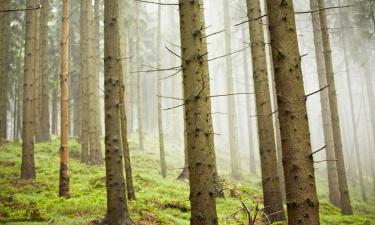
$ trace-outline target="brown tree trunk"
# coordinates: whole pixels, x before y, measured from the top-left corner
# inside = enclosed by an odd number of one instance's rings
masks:
[[[123,174],[123,154],[121,150],[121,130],[120,95],[119,95],[121,87],[120,80],[120,74],[121,68],[119,52],[120,45],[118,35],[118,31],[119,27],[118,22],[119,15],[118,8],[118,0],[104,0],[104,40],[105,88],[105,127],[106,139],[105,137],[106,155],[105,159],[106,171],[107,201],[107,209],[106,222],[110,225],[132,225],[133,223],[130,218],[128,210],[127,201],[125,194],[125,184]]]
[[[42,9],[38,10],[36,10],[36,26],[35,31],[34,29],[36,39],[35,40],[34,50],[33,50],[35,55],[36,55],[34,63],[35,68],[34,81],[34,99],[33,103],[34,109],[34,134],[35,142],[39,144],[42,140],[41,135],[42,137],[41,122],[41,104],[42,88],[42,84],[41,63],[41,58],[42,54],[41,47],[42,49],[41,42],[41,13]],[[41,0],[34,0],[37,2],[35,2],[37,6],[41,4]]]
[[[49,86],[48,55],[48,32],[49,10],[50,10],[49,5],[49,0],[42,0],[42,5],[40,21],[41,25],[41,31],[40,35],[41,43],[41,61],[40,65],[41,79],[41,102],[40,123],[40,127],[41,131],[40,136],[40,142],[47,142],[51,141],[50,131],[50,127],[49,94]]]
[[[241,165],[239,148],[238,144],[237,129],[237,116],[235,102],[235,96],[227,96],[228,112],[228,126],[229,142],[231,165],[231,176],[236,179],[240,179],[241,175]],[[225,34],[225,52],[228,53],[232,52],[231,43],[230,20],[228,0],[224,0],[223,3],[224,14]],[[232,67],[232,60],[230,56],[229,56],[225,58],[226,60],[226,69],[227,93],[229,94],[234,92],[234,85]]]
[[[137,3],[136,6],[136,64],[137,76],[137,83],[136,87],[137,93],[137,110],[138,130],[138,145],[139,150],[143,151],[144,149],[144,141],[143,120],[143,112],[142,91],[142,87],[141,89],[142,80],[141,73],[139,72],[141,69],[141,64],[140,59],[141,61],[140,52],[140,43],[141,39],[139,29],[140,18],[139,17],[139,7]]]
[[[334,148],[334,144],[332,127],[330,107],[329,96],[328,89],[326,88],[320,92],[320,99],[322,112],[323,128],[324,139],[326,147],[325,149],[327,164],[328,185],[329,189],[329,199],[332,204],[340,209],[341,204],[338,179],[337,170],[335,159],[336,159]],[[319,88],[323,89],[323,88],[327,86],[327,78],[325,68],[324,56],[322,38],[321,28],[320,23],[320,13],[321,12],[317,11],[312,14],[312,19],[314,42],[318,76],[319,84]],[[317,0],[310,0],[310,7],[312,11],[319,9]]]
[[[329,33],[326,15],[325,10],[321,10],[319,14],[322,38],[323,42],[323,48],[327,81],[329,85],[328,89],[329,95],[329,100],[331,116],[332,128],[336,161],[338,179],[341,203],[341,210],[344,215],[351,215],[353,212],[351,206],[346,174],[345,164],[342,143],[341,131],[340,122],[337,99],[336,90],[336,86],[334,76],[332,59]],[[325,7],[324,1],[318,0],[318,8]]]
[[[197,0],[179,0],[180,28],[181,37],[183,78],[184,87],[185,119],[187,135],[187,148],[189,165],[190,181],[191,225],[217,225],[218,223],[215,198],[216,194],[215,186],[216,172],[214,146],[214,140],[211,113],[210,88],[207,57],[207,47],[204,30],[205,26],[204,20],[203,3]]]
[[[283,155],[283,162],[286,186],[286,193],[288,216],[288,224],[293,225],[297,224],[312,225],[319,225],[319,204],[316,191],[314,169],[310,140],[306,103],[297,37],[295,20],[293,2],[292,0],[267,0],[268,17],[269,21],[273,60],[275,72],[275,81],[277,94],[282,145]]]
[[[30,10],[26,12],[25,51],[24,73],[23,96],[23,103],[22,136],[22,152],[21,175],[21,179],[35,179],[36,175],[35,169],[34,154],[34,127],[33,104],[34,77],[35,71],[35,65],[34,60],[35,56],[34,47],[35,43],[36,16],[36,10]],[[27,0],[26,5],[27,8],[31,8],[35,7],[36,0]]]
[[[68,115],[68,90],[69,68],[68,48],[69,46],[69,0],[63,0],[63,13],[62,18],[61,41],[61,73],[60,78],[61,86],[60,84],[61,92],[61,136],[60,159],[60,171],[59,194],[60,197],[69,198],[69,186],[68,163],[69,154],[68,145],[68,122],[69,124]]]
[[[269,83],[267,69],[267,62],[265,46],[263,24],[253,18],[259,18],[263,15],[261,9],[260,0],[247,0],[247,8],[249,23],[253,70],[254,90],[256,101],[256,107],[258,126],[261,167],[265,212],[269,217],[271,222],[280,221],[284,221],[285,217],[280,189],[278,173],[274,173],[277,171],[277,157],[272,114],[272,107]]]
[[[58,120],[58,115],[57,111],[58,105],[57,107],[58,102],[58,98],[57,87],[54,87],[53,91],[52,92],[52,113],[51,111],[52,115],[50,116],[52,116],[51,120],[52,124],[52,134],[54,135],[58,135],[58,124],[57,126]]]
[[[162,78],[160,70],[157,73],[157,89],[158,101],[157,105],[158,119],[159,148],[160,154],[160,164],[162,177],[165,178],[167,175],[167,166],[165,156],[164,140],[163,121],[163,119],[162,98],[159,96],[162,96],[162,85],[161,80]],[[159,5],[158,7],[157,28],[156,54],[157,60],[157,68],[160,68],[161,62],[160,64],[161,58],[160,52],[161,38],[161,6]],[[160,0],[158,0],[158,3],[160,4]]]

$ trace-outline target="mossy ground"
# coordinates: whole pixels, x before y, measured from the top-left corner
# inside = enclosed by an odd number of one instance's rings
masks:
[[[79,146],[75,141],[71,140],[69,145],[71,158],[69,164],[70,174],[71,196],[70,200],[57,197],[58,187],[59,161],[59,140],[54,140],[51,144],[36,144],[36,161],[37,177],[36,181],[26,181],[20,180],[20,168],[21,148],[18,143],[8,143],[0,146],[0,224],[36,224],[73,225],[90,224],[90,221],[102,219],[105,214],[106,206],[105,177],[104,166],[92,166],[84,165],[79,162]],[[169,225],[188,225],[190,206],[188,200],[188,186],[186,182],[175,180],[181,169],[183,160],[180,147],[172,145],[167,145],[168,178],[163,179],[159,172],[157,148],[154,139],[148,137],[146,145],[146,151],[142,152],[137,151],[136,144],[131,139],[130,144],[132,156],[132,162],[137,200],[130,202],[129,206],[132,218],[138,225],[164,224]],[[260,177],[245,179],[240,182],[234,182],[227,179],[224,181],[226,198],[217,200],[217,207],[220,224],[225,225],[247,224],[246,213],[238,211],[241,207],[241,198],[252,212],[257,204],[262,208]],[[367,204],[360,201],[358,187],[351,188],[355,216],[341,216],[339,210],[327,203],[327,190],[323,187],[324,179],[319,182],[320,207],[322,224],[330,225],[349,224],[375,225],[375,198],[371,197]],[[229,174],[224,154],[218,153],[219,171],[225,177]],[[234,190],[236,197],[229,197],[230,190]],[[247,173],[243,177],[250,177]]]

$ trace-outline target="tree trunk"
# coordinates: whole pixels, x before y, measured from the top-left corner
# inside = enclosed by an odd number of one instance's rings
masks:
[[[42,57],[41,50],[41,13],[42,9],[38,10],[36,10],[36,27],[34,31],[36,33],[35,36],[34,54],[36,55],[34,63],[35,63],[34,86],[34,99],[33,103],[34,109],[34,134],[35,142],[39,144],[42,140],[41,135],[42,135],[41,124],[41,104],[42,88],[42,84],[41,63],[41,55]],[[35,2],[37,6],[41,4],[41,0],[34,0],[37,2]]]
[[[23,103],[22,136],[22,152],[21,175],[21,179],[35,179],[36,175],[35,169],[34,154],[34,126],[33,103],[34,78],[35,70],[35,57],[34,47],[35,43],[36,15],[36,10],[30,10],[26,12],[25,51],[24,73],[23,96]],[[31,8],[35,7],[36,0],[27,0],[26,5],[27,8]]]
[[[279,179],[277,171],[277,157],[272,114],[272,107],[269,83],[267,69],[267,62],[265,46],[263,24],[252,18],[260,18],[262,15],[260,0],[247,0],[247,8],[249,23],[253,70],[254,90],[256,101],[256,107],[258,126],[261,167],[262,180],[265,212],[269,217],[271,222],[284,221],[285,217],[280,189]]]
[[[212,125],[211,110],[209,74],[208,75],[207,47],[204,30],[205,28],[203,6],[202,2],[195,0],[179,0],[180,28],[181,36],[183,79],[184,88],[185,118],[187,137],[187,144],[190,179],[191,225],[217,225],[218,221],[216,211],[216,203],[215,199],[216,193],[215,186],[216,168],[214,148],[214,134]]]
[[[135,74],[137,74],[137,84],[136,88],[137,92],[137,110],[138,130],[138,145],[139,150],[143,151],[144,149],[144,141],[143,120],[143,111],[142,92],[142,87],[141,89],[142,80],[141,73],[139,72],[141,69],[141,64],[140,59],[141,61],[140,52],[140,43],[141,39],[139,29],[140,18],[139,17],[139,7],[137,3],[136,6],[136,70],[139,71]]]
[[[41,31],[40,35],[41,43],[41,61],[40,65],[41,79],[41,102],[40,123],[40,127],[41,131],[40,136],[40,142],[47,142],[51,141],[50,130],[50,122],[49,99],[49,86],[48,55],[48,32],[49,10],[50,10],[49,5],[49,0],[42,0],[42,5],[40,21],[41,25]]]
[[[68,90],[69,68],[69,60],[68,56],[69,38],[69,0],[63,0],[63,8],[61,36],[61,74],[60,78],[61,84],[61,104],[61,136],[60,159],[60,171],[59,194],[60,197],[69,198],[69,186],[68,163],[69,156],[68,143],[68,122],[69,124],[68,115]]]
[[[322,36],[320,22],[320,13],[321,12],[317,11],[312,14],[312,20],[315,51],[319,84],[319,89],[325,89],[320,92],[320,99],[322,112],[323,130],[325,145],[326,145],[325,149],[327,164],[328,185],[329,191],[329,199],[332,204],[340,209],[341,205],[337,169],[335,160],[336,158],[334,148],[334,144],[332,127],[330,107],[328,88],[324,88],[328,85],[327,80],[323,49]],[[310,0],[310,7],[312,11],[319,9],[317,0]]]
[[[326,14],[323,9],[319,14],[322,38],[323,42],[323,48],[327,81],[329,85],[328,89],[329,95],[329,101],[331,116],[332,127],[334,146],[336,161],[338,179],[341,203],[341,210],[344,215],[349,215],[353,214],[351,206],[349,192],[347,182],[345,164],[343,152],[341,132],[340,122],[337,99],[336,90],[336,86],[334,76],[333,67],[329,34],[327,21]],[[324,1],[318,0],[318,8],[325,7]]]
[[[57,111],[58,105],[57,107],[58,98],[57,87],[54,87],[52,94],[52,134],[54,135],[58,135],[58,124],[57,126],[58,120],[58,115]]]
[[[125,184],[123,174],[123,154],[121,150],[121,131],[120,94],[120,77],[121,65],[119,59],[119,51],[120,45],[118,35],[118,31],[119,27],[118,22],[119,15],[118,8],[118,0],[104,0],[104,41],[105,89],[105,136],[106,155],[105,159],[106,171],[107,203],[107,209],[106,222],[110,225],[132,225],[133,223],[130,218],[128,210],[127,201],[125,194]]]
[[[270,28],[270,34],[272,46],[273,63],[275,71],[275,82],[277,95],[283,155],[283,162],[286,186],[286,193],[288,216],[288,224],[293,225],[297,224],[312,225],[319,225],[319,204],[316,191],[314,169],[310,140],[306,103],[297,37],[293,4],[292,0],[267,0],[268,17]]]
[[[228,103],[227,101],[228,107],[228,128],[230,153],[231,165],[231,176],[236,179],[240,179],[241,175],[241,166],[239,149],[238,145],[237,130],[237,120],[235,100],[235,96],[227,96]],[[225,34],[225,52],[228,53],[232,52],[231,43],[230,20],[228,0],[224,0],[223,3],[224,14]],[[225,57],[226,61],[226,69],[227,93],[230,94],[234,92],[234,86],[232,68],[232,61],[231,56]]]
[[[163,121],[163,119],[162,98],[159,96],[162,96],[162,85],[161,80],[162,78],[160,70],[157,73],[157,89],[158,101],[157,105],[158,117],[158,128],[159,140],[160,160],[161,174],[164,179],[167,175],[167,166],[165,156],[164,140]],[[161,58],[160,52],[161,38],[161,6],[159,5],[158,7],[157,28],[156,54],[157,60],[157,68],[160,68],[161,62],[160,64]],[[158,0],[158,3],[160,4],[160,0]]]

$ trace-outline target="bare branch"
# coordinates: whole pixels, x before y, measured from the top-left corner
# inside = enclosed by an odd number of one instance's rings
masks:
[[[149,1],[141,0],[135,0],[136,2],[147,3],[159,5],[166,6],[177,6],[180,4],[176,3],[161,3]]]
[[[309,153],[309,157],[310,157],[315,154],[323,150],[328,146],[326,145],[321,148],[315,151],[310,154]]]
[[[322,91],[330,86],[329,84],[325,86],[316,91],[309,94],[305,96],[306,99],[312,95],[313,95]]]
[[[322,8],[317,9],[308,11],[295,12],[295,14],[307,14],[321,11],[330,9],[345,8],[356,6],[357,5],[346,5],[344,6],[337,6]]]
[[[42,7],[42,5],[39,5],[39,6],[31,8],[15,9],[0,10],[0,13],[17,12],[22,11],[27,11],[41,9]]]

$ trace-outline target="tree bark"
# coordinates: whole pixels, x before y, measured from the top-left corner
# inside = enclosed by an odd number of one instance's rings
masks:
[[[127,201],[125,194],[125,184],[123,174],[123,154],[121,150],[121,130],[120,95],[119,95],[121,87],[120,78],[120,73],[121,67],[119,54],[120,42],[119,44],[118,31],[119,27],[118,23],[119,19],[118,4],[118,0],[104,0],[104,44],[105,86],[105,136],[106,155],[105,159],[106,171],[107,203],[107,209],[106,222],[110,225],[132,225],[133,223],[130,218],[128,210]]]
[[[272,114],[272,107],[271,98],[267,68],[267,63],[263,24],[252,18],[260,18],[262,15],[261,5],[259,0],[247,0],[247,9],[249,24],[253,70],[254,90],[256,101],[256,107],[258,126],[261,167],[262,180],[265,212],[272,222],[281,221],[285,221],[285,218],[279,181],[278,173],[274,173],[277,171],[277,156]]]
[[[68,52],[69,44],[69,0],[63,0],[63,8],[61,36],[61,74],[60,78],[61,84],[60,86],[61,90],[61,135],[60,160],[60,171],[59,194],[60,197],[69,198],[69,186],[68,163],[69,156],[68,143],[68,122],[69,124],[68,115],[68,90],[69,68],[69,56]]]
[[[301,66],[297,37],[295,20],[293,2],[292,0],[267,0],[268,17],[269,21],[273,61],[275,72],[275,82],[277,95],[283,155],[283,164],[285,176],[288,217],[288,224],[293,225],[297,224],[312,225],[319,225],[319,204],[316,191],[314,168],[311,148],[305,96]]]
[[[228,112],[228,126],[229,142],[231,165],[231,176],[236,179],[241,179],[241,165],[239,148],[238,144],[237,125],[237,117],[235,101],[235,96],[227,96]],[[230,20],[228,0],[224,0],[223,3],[224,3],[223,7],[224,13],[224,26],[226,31],[225,34],[225,52],[228,53],[232,52],[231,43]],[[231,56],[225,57],[226,61],[226,71],[227,93],[234,93],[234,85],[232,67],[232,61]]]
[[[334,76],[332,59],[329,33],[326,15],[325,10],[321,10],[319,14],[321,30],[322,37],[323,43],[323,48],[327,81],[329,85],[328,89],[329,95],[329,100],[331,116],[332,128],[334,144],[334,148],[336,157],[336,162],[339,187],[341,203],[341,210],[344,215],[349,215],[354,214],[352,210],[347,182],[345,164],[342,143],[341,131],[340,122],[337,99],[336,90],[336,86]],[[318,0],[318,8],[325,7],[324,1]]]
[[[22,141],[22,152],[21,175],[21,179],[35,179],[36,175],[35,169],[34,154],[34,126],[33,103],[34,78],[35,70],[35,57],[34,47],[35,43],[36,15],[36,10],[30,10],[26,12],[25,51],[24,74],[23,94],[23,98]],[[36,0],[27,0],[26,5],[27,8],[33,8],[36,4]]]
[[[41,13],[42,9],[38,9],[40,10],[36,10],[36,27],[34,31],[35,33],[35,37],[34,54],[36,55],[34,63],[35,63],[34,86],[34,99],[33,103],[34,109],[34,134],[35,142],[38,143],[42,142],[41,117],[41,106],[42,88],[42,84],[41,63],[41,55],[42,57],[41,50]],[[41,0],[36,0],[36,2],[35,2],[37,6],[41,4]]]
[[[137,110],[138,130],[138,145],[139,150],[143,151],[144,149],[144,141],[143,120],[143,111],[142,92],[142,86],[141,88],[142,80],[141,73],[139,72],[141,69],[141,64],[140,59],[141,61],[140,52],[140,43],[141,39],[139,29],[140,18],[139,17],[139,7],[137,3],[136,6],[136,70],[139,71],[135,74],[137,74],[137,83],[136,87],[137,93]]]
[[[205,28],[203,7],[203,3],[197,0],[179,0],[180,28],[181,37],[183,80],[184,88],[185,119],[187,134],[187,148],[189,165],[190,181],[191,225],[217,225],[218,223],[215,198],[216,194],[215,185],[216,173],[213,131],[211,113],[210,88],[207,57],[207,47],[204,30]]]
[[[328,89],[326,88],[320,92],[320,99],[322,112],[323,130],[325,145],[326,145],[325,149],[327,164],[328,185],[329,191],[329,199],[332,204],[340,209],[341,205],[337,169],[335,160],[336,158],[334,148],[334,144],[332,127],[330,107],[329,96]],[[321,12],[317,11],[312,14],[312,20],[315,51],[319,84],[319,88],[322,89],[327,86],[327,80],[323,49],[322,36],[320,22],[320,13]],[[317,0],[310,0],[310,7],[312,11],[319,9],[318,2]]]

